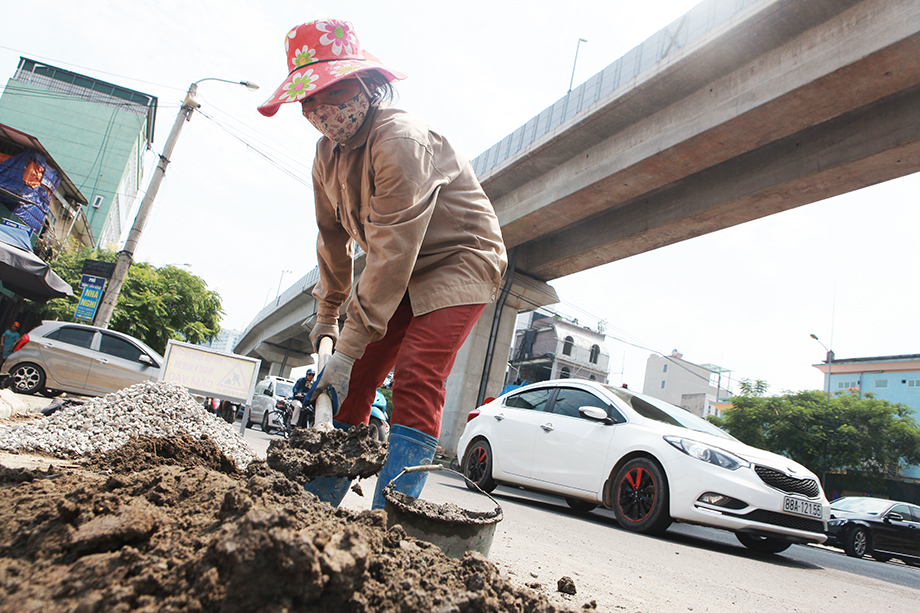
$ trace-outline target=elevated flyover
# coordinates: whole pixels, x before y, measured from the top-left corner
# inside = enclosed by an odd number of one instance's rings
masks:
[[[554,301],[550,280],[623,258],[918,171],[920,167],[920,2],[911,0],[705,0],[474,159],[473,166],[495,206],[514,265],[506,303],[488,309],[459,357],[449,382],[440,444],[451,451],[463,427],[466,415],[482,395],[500,390],[517,310]],[[245,335],[236,351],[252,346]],[[298,317],[309,312],[307,297]],[[260,323],[255,320],[246,334],[251,335]]]

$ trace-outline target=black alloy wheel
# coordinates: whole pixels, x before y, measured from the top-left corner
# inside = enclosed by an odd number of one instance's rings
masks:
[[[853,557],[861,558],[867,553],[871,551],[870,538],[868,532],[864,527],[856,526],[846,535],[844,542],[844,550],[848,556]]]
[[[736,533],[737,539],[748,549],[762,553],[775,554],[784,551],[790,547],[792,543],[789,541],[774,537],[755,535],[744,533]]]
[[[669,500],[668,485],[663,473],[658,464],[647,458],[640,457],[629,461],[620,470],[614,482],[613,502],[614,510],[618,523],[627,530],[653,535],[663,533],[672,522],[668,512]]]
[[[463,474],[468,481],[467,488],[473,491],[477,491],[471,482],[484,492],[492,492],[497,485],[492,476],[492,451],[488,442],[483,439],[479,439],[473,443],[465,455],[463,463]]]
[[[14,368],[10,373],[9,377],[12,382],[12,388],[14,392],[24,394],[35,394],[42,391],[46,380],[46,376],[42,368],[37,365],[30,363],[21,363]]]

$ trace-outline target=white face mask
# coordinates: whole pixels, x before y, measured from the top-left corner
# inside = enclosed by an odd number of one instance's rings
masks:
[[[321,105],[305,114],[309,122],[326,137],[338,143],[342,143],[355,135],[363,123],[370,105],[369,101],[364,92],[359,92],[355,97],[344,103],[336,105]]]

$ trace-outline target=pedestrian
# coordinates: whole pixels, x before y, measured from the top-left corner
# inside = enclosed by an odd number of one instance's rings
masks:
[[[20,326],[18,322],[13,322],[3,334],[0,338],[0,347],[2,347],[2,353],[0,353],[0,365],[4,362],[12,352],[13,348],[21,337],[19,330]]]
[[[317,322],[309,335],[316,348],[322,336],[332,338],[336,350],[317,378],[312,397],[326,389],[337,402],[334,424],[340,429],[368,422],[373,398],[390,371],[394,370],[392,426],[387,461],[378,477],[372,508],[383,508],[382,488],[406,466],[430,463],[436,450],[445,396],[445,383],[458,351],[488,303],[495,302],[507,259],[498,219],[467,158],[456,151],[447,139],[420,119],[391,105],[394,94],[393,82],[406,78],[361,48],[353,26],[348,21],[316,20],[293,28],[285,38],[288,77],[258,111],[272,117],[283,103],[298,103],[305,118],[323,135],[317,143],[313,169],[319,279],[312,294],[317,301]],[[327,502],[338,506],[351,483],[344,479],[316,479],[307,488]],[[399,478],[394,489],[418,498],[425,481],[425,472]],[[352,288],[355,243],[367,254],[364,271]],[[341,332],[338,325],[339,309],[347,299],[346,316]]]

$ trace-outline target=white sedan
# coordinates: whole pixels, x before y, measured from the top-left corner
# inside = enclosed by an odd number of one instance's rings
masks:
[[[471,412],[457,447],[464,475],[479,488],[490,492],[500,483],[560,496],[576,511],[589,511],[601,505],[613,510],[622,528],[648,534],[661,534],[674,521],[732,530],[744,546],[762,552],[779,553],[794,543],[823,543],[830,507],[816,475],[788,458],[746,445],[705,420],[677,406],[629,390],[581,380],[565,379],[532,384],[512,391]]]

